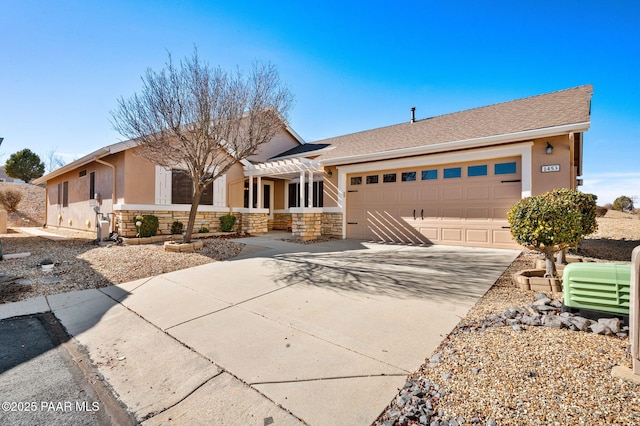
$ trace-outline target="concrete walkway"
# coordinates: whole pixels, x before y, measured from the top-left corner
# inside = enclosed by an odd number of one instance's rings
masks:
[[[290,243],[271,236],[237,240],[248,245],[237,259],[213,263],[102,289],[72,292],[0,306],[0,318],[35,311],[52,310],[73,337],[87,349],[93,361],[131,412],[144,424],[275,424],[346,425],[371,424],[395,395],[409,373],[414,371],[494,282],[517,255],[517,251],[444,247],[417,247],[374,244],[345,240],[305,245]]]
[[[40,237],[51,240],[66,240],[70,239],[65,236],[49,232],[37,227],[14,227],[13,229],[18,231],[22,233],[30,234],[31,235]]]

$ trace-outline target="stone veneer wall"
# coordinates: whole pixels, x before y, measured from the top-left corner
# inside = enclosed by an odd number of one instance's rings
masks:
[[[292,213],[292,235],[297,239],[305,241],[315,239],[321,235],[322,213]]]
[[[245,233],[254,235],[266,233],[268,232],[268,222],[269,222],[267,213],[241,213],[241,219],[240,230]]]
[[[324,212],[326,213],[322,213],[321,235],[332,236],[342,238],[342,213],[328,213]]]
[[[277,230],[281,230],[288,231],[292,229],[292,213],[274,213],[274,216],[272,229]]]
[[[120,210],[115,212],[115,219],[118,232],[122,237],[135,237],[137,233],[134,217],[139,214],[144,215],[152,214],[158,217],[159,224],[158,235],[169,235],[171,231],[171,226],[174,221],[182,222],[185,228],[188,222],[189,212],[159,210],[147,211]],[[194,232],[198,232],[202,225],[206,226],[210,232],[220,232],[220,223],[219,218],[230,213],[220,212],[197,212],[194,226]],[[238,213],[232,213],[237,219],[234,231],[240,230],[241,222],[240,217]]]

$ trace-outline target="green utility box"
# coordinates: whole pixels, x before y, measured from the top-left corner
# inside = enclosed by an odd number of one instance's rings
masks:
[[[565,267],[563,274],[564,311],[579,313],[588,317],[593,317],[602,312],[615,316],[624,317],[628,321],[630,301],[630,281],[631,265],[608,263],[571,263]]]

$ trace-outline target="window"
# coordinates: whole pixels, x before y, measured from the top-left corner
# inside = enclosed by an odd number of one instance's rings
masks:
[[[379,183],[379,176],[377,175],[366,176],[366,183],[369,184],[375,184]]]
[[[444,171],[443,175],[445,179],[454,178],[460,178],[461,176],[461,170],[460,166],[455,168],[445,168]]]
[[[480,165],[478,166],[469,166],[468,169],[468,177],[485,176],[487,175],[487,165]]]
[[[350,181],[351,185],[361,185],[362,183],[362,177],[358,176],[360,177],[351,177]]]
[[[62,184],[62,206],[64,207],[68,207],[69,202],[68,199],[68,181],[64,181]]]
[[[94,199],[96,194],[95,185],[95,180],[96,176],[95,172],[91,172],[90,174],[89,189],[89,198],[90,200]]]
[[[288,189],[289,194],[288,207],[290,208],[295,207],[299,207],[300,189],[300,183],[290,183]],[[323,207],[323,181],[314,181],[313,184],[313,207]],[[308,183],[305,183],[305,187],[304,196],[305,207],[309,207],[308,202]]]
[[[415,181],[416,179],[416,172],[403,172],[401,176],[401,180],[404,181]]]
[[[390,174],[383,174],[383,182],[385,183],[389,183],[396,182],[396,174],[394,173]]]
[[[516,162],[509,162],[507,163],[498,163],[494,165],[494,174],[496,175],[509,174],[515,174],[516,172]]]
[[[62,204],[62,183],[58,183],[57,186],[57,204],[60,205]]]
[[[421,179],[424,180],[436,180],[438,177],[438,170],[434,169],[432,170],[423,170],[421,173]]]
[[[191,204],[193,195],[193,186],[191,177],[179,170],[172,170],[172,196],[171,200],[172,204]],[[207,205],[213,205],[213,183],[209,183],[203,192],[200,199],[200,204]]]
[[[87,172],[86,169],[79,172],[79,177],[83,177],[86,176]]]

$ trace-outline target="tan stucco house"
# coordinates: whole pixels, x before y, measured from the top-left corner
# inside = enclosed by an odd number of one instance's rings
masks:
[[[230,213],[237,216],[239,230],[254,234],[276,229],[290,230],[299,239],[310,239],[323,235],[417,244],[442,244],[505,248],[515,248],[505,214],[514,201],[559,187],[577,188],[582,174],[583,133],[590,127],[591,84],[570,89],[420,120],[414,118],[404,123],[305,144],[292,128],[284,129],[255,156],[235,166],[223,177],[215,181],[200,207],[196,228],[203,224],[213,231],[219,227],[218,216]],[[136,235],[133,217],[137,214],[153,213],[160,218],[162,233],[167,233],[173,220],[187,221],[191,185],[180,175],[133,154],[133,141],[125,141],[96,151],[37,180],[47,185],[47,225],[90,230],[95,224],[94,204],[110,219],[110,228],[124,235]]]

